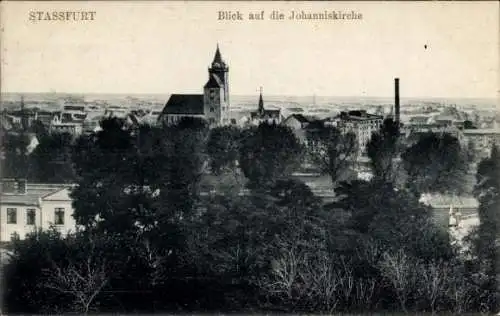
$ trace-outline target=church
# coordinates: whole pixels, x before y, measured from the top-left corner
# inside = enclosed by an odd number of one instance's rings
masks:
[[[229,85],[228,76],[229,68],[222,58],[218,44],[214,58],[208,70],[209,79],[204,86],[203,94],[172,94],[167,102],[158,118],[158,123],[167,125],[172,124],[186,117],[205,119],[210,126],[224,125],[229,123],[229,108],[230,104],[229,95]]]
[[[262,92],[262,86],[260,92],[257,111],[250,112],[250,123],[254,125],[258,125],[262,123],[273,124],[280,124],[282,120],[281,109],[265,109],[264,104]]]

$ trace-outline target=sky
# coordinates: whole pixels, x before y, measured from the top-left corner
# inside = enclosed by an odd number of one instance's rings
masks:
[[[200,93],[208,77],[207,70],[218,42],[223,57],[229,65],[230,93],[236,95],[257,95],[260,87],[269,95],[324,96],[393,96],[393,77],[401,79],[401,96],[408,97],[494,98],[499,97],[499,7],[497,2],[199,2],[132,2],[107,1],[91,2],[1,2],[1,92],[146,93]],[[267,18],[273,10],[283,12],[287,18],[290,11],[321,12],[325,10],[362,13],[362,20],[292,20],[274,21]],[[95,21],[29,21],[30,11],[95,11]],[[245,21],[218,20],[218,11],[240,11]],[[248,21],[248,13],[263,11],[266,19],[262,21]]]

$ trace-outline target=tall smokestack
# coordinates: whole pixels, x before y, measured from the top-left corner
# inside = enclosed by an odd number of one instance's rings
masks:
[[[394,80],[395,88],[395,105],[394,103],[395,111],[395,123],[396,121],[399,125],[400,119],[400,105],[399,86],[399,78],[395,78]]]

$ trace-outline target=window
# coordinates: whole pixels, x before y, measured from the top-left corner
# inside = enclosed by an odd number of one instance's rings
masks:
[[[36,210],[34,209],[28,209],[27,211],[26,224],[29,225],[35,225],[36,215]]]
[[[215,111],[214,107],[210,107],[210,112],[214,112]]]
[[[64,225],[64,208],[55,208],[55,225]]]
[[[17,209],[15,208],[7,208],[7,224],[16,224],[17,222]]]

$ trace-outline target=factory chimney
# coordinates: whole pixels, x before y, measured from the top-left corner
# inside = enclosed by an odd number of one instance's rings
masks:
[[[399,78],[395,78],[394,81],[395,87],[394,85],[395,91],[395,99],[394,108],[395,118],[395,122],[399,124],[400,122],[400,105],[399,86]]]

